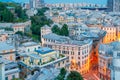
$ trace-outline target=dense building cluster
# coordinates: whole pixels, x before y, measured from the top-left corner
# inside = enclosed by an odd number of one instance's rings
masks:
[[[45,4],[43,0],[30,0],[29,4],[26,3],[22,8],[26,10],[26,12],[29,17],[34,16],[33,20],[36,20],[35,22],[39,22],[34,25],[31,20],[25,22],[17,23],[0,23],[0,80],[12,80],[16,79],[29,80],[55,80],[60,77],[65,79],[63,80],[67,80],[67,77],[70,71],[76,71],[80,73],[83,77],[86,80],[119,80],[120,72],[120,16],[120,0],[108,0],[108,6],[94,4],[78,3],[67,3]],[[39,32],[40,41],[37,41],[31,38],[36,37],[36,36],[31,37],[33,28],[35,32]],[[63,35],[57,34],[57,31],[62,33],[67,28],[67,35]],[[66,70],[65,75],[59,75],[62,68]],[[42,7],[49,7],[49,9],[45,8],[42,10],[47,9],[46,13],[40,11]],[[42,18],[45,25],[40,27],[39,21],[38,20],[42,21]],[[15,12],[13,7],[6,7],[13,13]],[[44,22],[44,20],[49,20],[48,22]],[[51,24],[47,23],[52,20]],[[39,15],[45,15],[44,17]],[[40,29],[37,31],[35,30]],[[46,19],[43,18],[46,17]]]

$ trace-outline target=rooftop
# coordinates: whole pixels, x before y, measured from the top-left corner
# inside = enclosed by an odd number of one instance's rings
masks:
[[[25,43],[24,43],[21,45],[26,47],[29,46],[39,45],[35,42],[27,42]]]
[[[18,65],[16,62],[13,62],[9,60],[2,58],[0,58],[0,63],[4,63],[5,65],[5,69],[7,70],[12,69],[19,66]]]
[[[0,42],[0,52],[2,52],[4,50],[8,50],[15,49],[15,47],[13,46],[14,45],[6,42]]]
[[[41,48],[40,48],[37,50],[35,51],[38,52],[40,54],[46,54],[54,51],[55,50],[45,47]]]
[[[116,42],[113,42],[109,44],[101,44],[99,47],[99,54],[101,54],[107,57],[113,56],[113,51],[117,51],[115,50],[120,51],[120,42],[118,41],[114,41]]]
[[[93,41],[89,39],[87,40],[83,40],[79,41],[77,40],[73,40],[68,37],[64,36],[60,36],[53,33],[49,33],[51,34],[44,35],[43,37],[50,40],[55,40],[55,44],[56,43],[60,44],[58,43],[63,44],[76,45],[77,45],[81,46],[89,43]]]
[[[46,69],[48,68],[44,68],[41,70],[42,72],[37,79],[38,80],[51,80],[56,78],[60,71],[59,69],[54,68]]]

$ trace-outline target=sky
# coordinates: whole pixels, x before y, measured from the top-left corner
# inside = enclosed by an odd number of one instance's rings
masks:
[[[89,3],[102,4],[102,5],[106,4],[107,0],[44,0],[46,4],[47,3],[77,3],[79,2],[82,3],[80,2],[85,3]],[[23,2],[29,2],[29,0],[14,0],[12,1]]]

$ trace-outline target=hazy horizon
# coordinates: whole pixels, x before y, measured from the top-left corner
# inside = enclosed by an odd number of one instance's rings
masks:
[[[44,0],[46,4],[47,3],[89,3],[98,4],[105,5],[107,2],[107,0]],[[29,2],[29,0],[14,0],[12,1],[21,2]]]

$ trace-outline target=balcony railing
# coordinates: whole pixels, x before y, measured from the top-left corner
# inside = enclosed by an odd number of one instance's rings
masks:
[[[5,71],[5,75],[8,75],[14,73],[19,73],[20,71],[20,69],[16,68],[17,69],[13,69]]]

